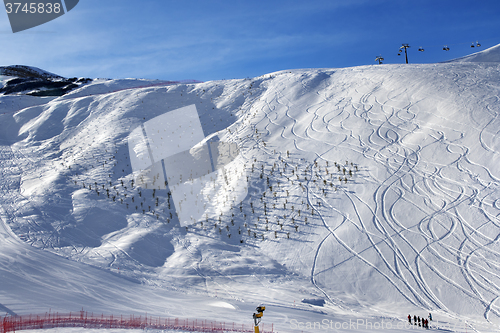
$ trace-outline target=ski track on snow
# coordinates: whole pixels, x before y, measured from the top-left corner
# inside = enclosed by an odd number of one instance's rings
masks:
[[[347,308],[341,294],[343,288],[351,290],[364,287],[368,300],[376,300],[377,296],[366,282],[354,280],[368,277],[378,287],[383,285],[390,300],[403,300],[412,307],[454,315],[468,310],[460,301],[464,298],[476,307],[487,322],[500,319],[500,198],[500,179],[498,169],[487,159],[499,157],[500,147],[494,127],[498,124],[498,86],[488,86],[489,99],[476,109],[466,103],[468,98],[482,99],[477,90],[468,91],[483,81],[475,71],[453,72],[434,72],[430,66],[410,79],[404,68],[377,73],[377,68],[368,67],[361,70],[351,69],[323,72],[316,70],[281,73],[271,79],[259,81],[260,87],[249,95],[246,91],[234,97],[229,90],[214,97],[219,102],[235,101],[242,94],[247,113],[230,126],[228,137],[235,142],[239,140],[248,175],[256,159],[257,174],[278,163],[275,175],[280,171],[281,191],[291,191],[287,202],[302,208],[307,204],[311,225],[300,225],[302,234],[292,234],[293,243],[303,236],[303,246],[289,247],[290,258],[280,258],[275,239],[266,240],[261,249],[270,249],[268,256],[301,272],[315,289],[331,304],[341,309]],[[21,145],[0,146],[0,189],[2,214],[9,224],[26,231],[25,240],[44,249],[54,249],[59,229],[47,234],[43,226],[52,218],[65,219],[65,214],[54,213],[49,217],[36,207],[39,219],[23,219],[27,223],[20,228],[15,219],[22,202],[33,200],[22,192],[26,174],[42,177],[43,170],[58,166],[41,163],[42,154]],[[230,287],[242,284],[238,276],[224,273],[224,269],[189,243],[181,241],[180,246],[189,258],[206,294],[213,296],[215,290],[221,291],[227,299],[239,301],[245,299]],[[110,239],[102,241],[113,250],[95,251],[91,248],[74,248],[75,255],[83,257],[93,252],[110,268],[116,264],[120,254],[140,269],[146,267]],[[264,179],[249,181],[246,202],[267,191]],[[254,269],[248,275],[258,285],[274,292],[282,292],[263,280]],[[71,157],[74,166],[86,167],[83,153]],[[440,78],[433,92],[428,88],[427,75]],[[70,199],[53,196],[53,204],[70,204]],[[282,205],[284,196],[281,192],[278,198],[269,198],[268,203]],[[90,113],[78,126],[91,126],[93,120]],[[98,108],[101,101],[95,98],[90,105]],[[277,209],[269,217],[281,217],[282,213]],[[347,278],[330,283],[343,273]],[[458,109],[466,115],[461,118],[454,112]],[[238,89],[247,89],[243,81]],[[298,214],[287,211],[289,218]],[[264,265],[259,261],[259,269],[265,270]],[[297,171],[291,173],[284,164]]]
[[[421,123],[413,110],[426,100],[409,101],[408,89],[388,90],[386,96],[381,98],[380,91],[385,86],[383,81],[376,84],[366,92],[354,89],[361,97],[349,101],[355,112],[346,111],[346,107],[321,113],[322,108],[331,109],[331,99],[327,98],[308,106],[304,111],[300,120],[291,116],[291,110],[298,106],[282,95],[283,89],[277,89],[273,100],[266,102],[269,113],[265,112],[268,125],[280,126],[270,115],[278,107],[292,122],[291,126],[282,126],[281,139],[294,140],[294,145],[299,152],[306,150],[298,148],[304,146],[322,132],[339,134],[338,130],[349,132],[345,140],[335,146],[347,146],[348,150],[359,151],[352,143],[352,139],[360,139],[363,155],[387,170],[388,176],[377,185],[371,202],[355,193],[344,192],[351,204],[361,226],[360,235],[368,240],[370,247],[357,252],[350,247],[330,227],[310,198],[312,188],[307,187],[308,202],[315,209],[328,233],[319,243],[313,261],[311,271],[311,283],[334,303],[327,290],[317,282],[320,275],[328,273],[329,269],[318,270],[317,261],[326,242],[333,238],[356,258],[378,271],[406,298],[414,305],[428,309],[451,310],[433,290],[434,284],[428,275],[433,273],[441,281],[479,301],[485,308],[484,316],[487,320],[493,313],[498,317],[500,313],[495,304],[500,291],[495,276],[498,272],[498,265],[480,265],[479,261],[484,260],[483,251],[500,260],[500,253],[489,248],[498,242],[496,238],[488,237],[480,232],[481,228],[492,224],[498,227],[498,216],[487,212],[483,205],[498,209],[496,201],[484,202],[485,198],[480,198],[482,183],[464,184],[449,178],[442,173],[455,167],[460,170],[462,162],[482,168],[490,178],[489,185],[499,186],[499,181],[489,170],[469,160],[470,148],[454,141],[452,152],[449,143],[446,148],[447,153],[452,154],[457,150],[462,152],[444,164],[436,164],[433,171],[426,171],[429,160],[421,156],[434,146],[441,145],[447,140],[442,128],[435,132],[432,126]],[[459,208],[474,198],[480,202],[473,207],[479,208],[488,219],[479,226],[460,217]],[[426,215],[409,226],[397,218],[400,203],[409,203]],[[356,136],[348,124],[351,117],[363,119],[371,126],[368,137]],[[428,130],[431,141],[413,148],[404,143],[415,133]],[[463,281],[450,280],[436,263],[436,259],[440,262],[460,269]],[[373,249],[385,265],[380,266],[361,256],[369,249]],[[445,215],[454,222],[445,234],[437,235],[434,227],[449,228],[439,220]],[[492,118],[479,132],[480,143],[488,152],[497,153],[485,144],[482,138],[484,130],[497,118]],[[373,217],[371,224],[367,225],[359,211],[362,206],[370,211]],[[317,157],[327,155],[329,144],[326,139],[323,151],[315,151]],[[415,196],[424,199],[425,207],[418,207],[414,202]],[[414,238],[420,238],[425,242],[425,246],[415,246]],[[297,125],[301,122],[309,125],[301,132],[297,130]],[[439,254],[444,249],[445,253],[455,256],[455,261]],[[409,188],[404,185],[409,176],[414,180]],[[460,246],[453,245],[457,239],[462,239]],[[397,200],[389,198],[398,192]],[[481,290],[488,292],[490,296],[486,297]],[[473,238],[472,234],[479,235],[480,239]],[[370,117],[375,113],[377,120]],[[390,248],[390,256],[385,254]],[[379,248],[383,243],[385,250]],[[407,251],[402,246],[412,249]],[[462,78],[456,77],[455,82]],[[335,120],[339,126],[334,126]]]

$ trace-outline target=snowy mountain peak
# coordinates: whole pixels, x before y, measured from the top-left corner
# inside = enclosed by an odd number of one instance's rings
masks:
[[[17,65],[15,66],[0,67],[0,94],[9,95],[13,94],[18,95],[45,96],[61,96],[93,80],[86,78],[70,78],[68,79],[34,67]]]
[[[16,77],[21,78],[37,78],[41,79],[50,78],[63,78],[60,76],[35,67],[20,65],[14,65],[8,66],[0,67],[0,75]]]

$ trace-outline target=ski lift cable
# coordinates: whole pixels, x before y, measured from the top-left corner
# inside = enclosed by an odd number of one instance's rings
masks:
[[[476,47],[480,47],[482,46],[482,42],[485,42],[493,40],[498,40],[498,38],[490,38],[488,39],[478,39],[472,40],[468,42],[452,43],[444,43],[440,45],[420,45],[420,48],[426,49],[427,48],[442,48],[445,46],[449,47],[463,45],[468,45],[475,44]],[[479,46],[476,45],[479,44]]]
[[[450,50],[450,46],[467,45],[471,45],[471,47],[480,47],[482,46],[481,42],[483,42],[485,42],[493,40],[498,40],[498,38],[487,38],[489,39],[478,39],[474,42],[470,42],[454,43],[450,44],[432,45],[422,45],[418,47],[418,51],[423,52],[428,48],[440,48],[445,51],[449,51]],[[401,56],[403,51],[410,47],[410,45],[406,43],[407,44],[402,44],[402,45],[398,50],[397,56]],[[379,59],[375,59],[375,61],[379,61]],[[385,59],[380,59],[383,60]]]

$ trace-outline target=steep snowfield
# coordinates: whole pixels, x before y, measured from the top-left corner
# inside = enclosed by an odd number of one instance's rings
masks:
[[[500,45],[496,45],[483,51],[477,52],[470,55],[452,60],[454,62],[500,62]]]
[[[282,71],[251,79],[134,88],[158,82],[139,80],[99,80],[61,97],[0,96],[0,249],[0,310],[11,313],[46,312],[49,308],[65,311],[89,310],[110,313],[143,313],[248,322],[255,307],[261,303],[268,307],[263,322],[273,322],[279,331],[300,331],[295,322],[330,320],[342,322],[365,320],[403,323],[408,313],[424,316],[431,312],[443,329],[493,331],[500,325],[500,246],[500,147],[499,124],[500,64],[452,63],[445,64],[368,66],[342,69],[319,69]],[[248,196],[224,215],[181,228],[166,190],[143,189],[133,185],[127,137],[137,127],[163,113],[195,104],[206,137],[217,132],[222,141],[238,143],[248,182]],[[363,326],[357,331],[371,331]]]

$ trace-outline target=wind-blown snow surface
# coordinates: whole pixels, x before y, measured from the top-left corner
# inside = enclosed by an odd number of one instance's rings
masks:
[[[495,46],[494,46],[482,51],[474,53],[470,55],[452,60],[450,61],[455,62],[500,62],[500,44]]]
[[[143,88],[144,81],[124,80],[98,81],[58,98],[0,96],[0,167],[1,223],[0,236],[0,308],[10,313],[81,310],[85,309],[110,313],[142,313],[250,322],[253,309],[261,303],[267,306],[263,322],[273,322],[278,331],[302,330],[294,323],[327,320],[339,322],[366,320],[402,323],[409,313],[425,317],[430,311],[443,329],[493,331],[500,325],[500,171],[499,64],[453,63],[425,65],[393,65],[285,71],[250,79]],[[238,143],[248,177],[248,196],[227,215],[181,229],[165,192],[133,187],[126,136],[139,125],[163,113],[195,103],[206,137],[218,131],[222,141]]]

